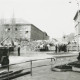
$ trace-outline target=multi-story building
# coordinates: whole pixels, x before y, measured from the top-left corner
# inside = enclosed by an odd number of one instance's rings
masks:
[[[74,17],[75,25],[75,32],[76,30],[75,38],[77,42],[77,45],[80,46],[80,11],[79,9]],[[80,50],[79,47],[78,50]]]
[[[78,10],[74,18],[75,24],[76,36],[80,35],[80,10]]]
[[[10,20],[6,20],[2,21],[0,26],[1,28],[0,32],[1,36],[0,34],[1,39],[4,38],[9,37],[14,40],[26,40],[30,41],[37,40],[48,40],[49,38],[49,37],[46,32],[41,31],[41,30],[32,24],[31,24],[19,19],[14,19],[14,18]]]

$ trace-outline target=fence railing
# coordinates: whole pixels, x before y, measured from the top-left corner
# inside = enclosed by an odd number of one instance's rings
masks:
[[[30,62],[30,68],[25,68],[18,71],[17,72],[28,69],[30,69],[30,73],[32,77],[33,69],[34,68],[46,66],[51,66],[51,71],[53,67],[53,66],[56,62],[58,58],[69,57],[74,57],[76,55],[67,55],[69,56],[63,55],[65,56],[57,56],[57,58],[53,57],[46,58],[42,59],[38,59],[30,60],[18,63],[8,65],[2,66],[4,67],[0,67],[1,68],[5,67],[6,66],[8,71],[7,73],[7,77],[4,77],[4,78],[0,76],[0,80],[3,79],[1,80],[7,80],[11,79],[10,76],[11,76],[10,72],[10,68],[9,67],[13,65],[16,65],[25,63]],[[44,60],[48,60],[46,59],[50,60],[51,63],[46,65],[41,65],[33,67],[33,62],[35,61]],[[54,64],[53,62],[54,60]],[[14,72],[14,74],[15,74],[15,73]],[[6,78],[7,78],[8,79],[6,79]]]
[[[10,69],[8,68],[13,65],[23,64],[24,63],[30,62],[30,68],[21,69],[22,70],[30,69],[30,72],[32,77],[32,73],[33,71],[32,70],[33,68],[42,67],[42,66],[48,66],[51,65],[51,69],[53,64],[52,62],[53,60],[56,61],[56,58],[51,57],[51,58],[45,58],[45,59],[34,59],[34,60],[28,60],[28,61],[20,62],[21,63],[9,64],[9,65],[5,65],[1,67],[0,68],[3,68],[6,67],[8,71],[7,73],[7,79],[5,78],[5,79],[2,79],[2,80],[9,80],[10,75],[9,75]],[[48,65],[40,65],[40,66],[35,66],[35,67],[33,67],[33,63],[34,61],[45,60],[49,59],[51,61],[51,64],[48,64]],[[19,71],[19,70],[18,71]],[[1,78],[1,77],[0,77]],[[0,80],[1,80],[1,79]]]

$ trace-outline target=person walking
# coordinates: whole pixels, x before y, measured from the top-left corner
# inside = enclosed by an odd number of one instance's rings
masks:
[[[18,46],[18,56],[20,56],[20,43]]]
[[[58,50],[58,46],[56,44],[55,46],[55,52],[57,53]]]

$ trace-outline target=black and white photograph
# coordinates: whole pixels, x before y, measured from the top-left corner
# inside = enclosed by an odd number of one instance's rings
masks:
[[[0,80],[80,80],[80,0],[0,0]]]

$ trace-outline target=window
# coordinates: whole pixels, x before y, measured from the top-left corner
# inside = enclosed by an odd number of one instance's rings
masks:
[[[10,28],[8,28],[8,31],[10,31]]]
[[[17,31],[17,28],[15,28],[15,31]]]
[[[25,33],[28,33],[28,31],[25,31]]]

